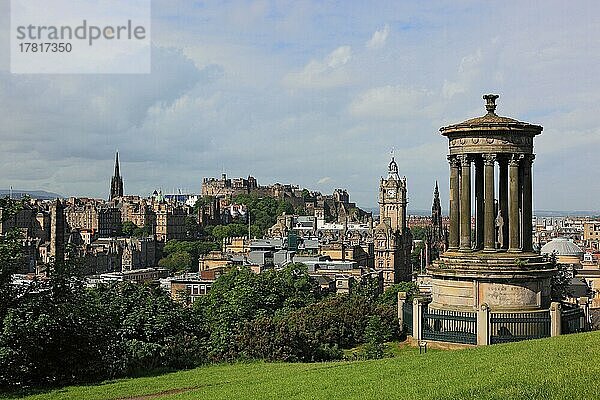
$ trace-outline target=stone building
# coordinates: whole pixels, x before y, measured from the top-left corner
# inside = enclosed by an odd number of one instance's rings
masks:
[[[227,178],[227,174],[223,173],[220,179],[214,178],[204,178],[202,185],[202,196],[222,196],[233,197],[239,194],[247,194],[258,189],[258,184],[256,178],[249,176],[247,178]]]
[[[406,224],[407,190],[405,177],[400,178],[397,165],[393,156],[388,167],[388,178],[381,178],[379,192],[380,221],[373,233],[374,266],[376,270],[383,272],[384,288],[402,281],[410,281],[412,277],[412,271],[410,259],[412,244],[412,236]]]
[[[163,201],[157,201],[152,204],[152,209],[155,216],[155,226],[154,230],[157,240],[165,242],[174,239],[184,239],[187,237],[186,218],[190,214],[191,208],[186,206],[170,203]]]
[[[122,198],[120,202],[121,218],[122,222],[130,221],[140,228],[146,227],[149,234],[153,234],[156,223],[156,218],[149,201],[138,196],[127,196]]]
[[[458,124],[442,127],[439,132],[449,140],[450,186],[450,222],[448,250],[428,268],[432,284],[432,308],[466,311],[472,311],[486,305],[491,311],[548,309],[550,301],[550,280],[555,271],[544,256],[534,253],[532,247],[532,186],[533,138],[542,132],[543,127],[499,116],[495,112],[497,95],[485,95],[487,114]],[[474,169],[475,231],[472,236],[471,216],[472,206],[471,173]],[[499,180],[495,182],[496,170]]]
[[[83,198],[69,198],[66,203],[64,212],[69,232],[74,229],[91,231],[99,237],[106,237],[117,236],[121,229],[121,210],[112,203],[106,203],[102,200]]]
[[[590,221],[588,222],[584,222],[583,231],[583,240],[586,247],[591,249],[595,251],[600,251],[600,221]]]

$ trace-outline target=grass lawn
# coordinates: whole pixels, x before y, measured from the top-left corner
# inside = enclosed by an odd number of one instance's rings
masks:
[[[258,363],[210,366],[152,377],[118,380],[92,386],[74,386],[28,396],[27,399],[137,399],[319,399],[497,399],[600,399],[600,331],[539,340],[453,351],[430,351],[420,356],[417,349],[401,348],[396,353],[396,357],[382,360],[307,364]]]

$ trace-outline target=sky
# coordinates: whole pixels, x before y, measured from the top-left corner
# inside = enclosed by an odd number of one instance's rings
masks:
[[[448,205],[447,139],[439,135],[439,127],[485,114],[483,93],[499,93],[497,113],[544,126],[543,134],[535,139],[534,208],[540,210],[600,210],[600,187],[598,183],[600,132],[598,105],[600,101],[600,14],[594,1],[429,1],[336,2],[308,1],[226,1],[158,0],[152,1],[152,73],[136,75],[14,75],[9,72],[9,0],[0,0],[0,188],[46,190],[68,195],[107,197],[116,148],[119,152],[126,193],[146,195],[157,189],[185,188],[199,193],[203,177],[219,176],[224,171],[231,177],[254,175],[261,184],[292,183],[325,193],[345,187],[360,207],[376,207],[379,178],[386,174],[391,148],[408,185],[409,209],[430,209],[435,181],[439,180],[443,211]]]

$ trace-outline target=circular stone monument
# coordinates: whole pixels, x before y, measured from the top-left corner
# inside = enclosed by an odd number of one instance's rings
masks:
[[[461,311],[472,311],[487,303],[491,312],[548,309],[550,301],[550,280],[555,271],[545,257],[532,252],[532,185],[533,141],[535,136],[541,134],[543,127],[499,116],[495,112],[497,95],[485,95],[487,115],[440,128],[441,134],[449,139],[450,187],[450,221],[448,250],[427,269],[432,278],[432,301],[428,307]],[[472,193],[472,179],[474,184],[474,197]]]

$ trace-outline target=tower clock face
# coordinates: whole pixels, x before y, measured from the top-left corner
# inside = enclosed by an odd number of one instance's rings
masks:
[[[392,198],[396,196],[396,190],[394,189],[388,189],[387,192],[387,197]]]

